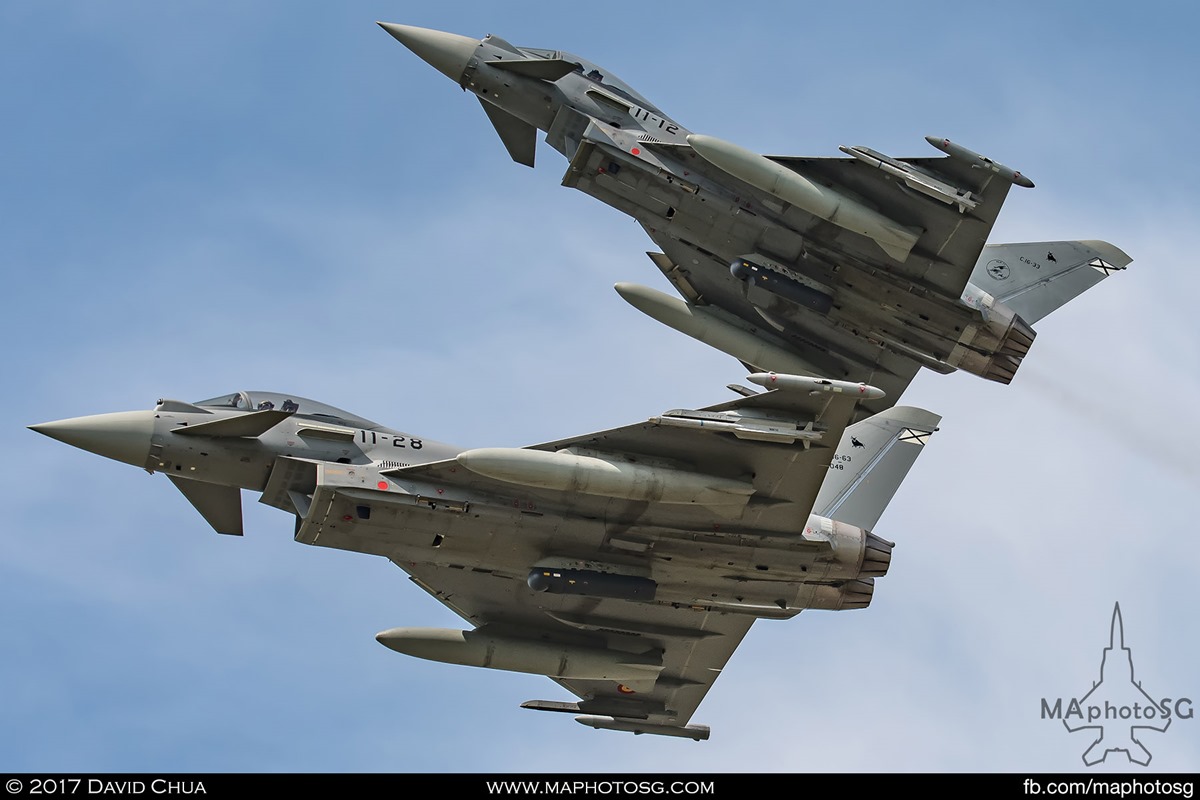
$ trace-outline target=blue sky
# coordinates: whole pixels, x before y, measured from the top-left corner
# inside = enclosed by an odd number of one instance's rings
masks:
[[[6,282],[3,500],[11,511],[1,543],[0,767],[30,771],[561,771],[1080,770],[1087,737],[1039,717],[1039,698],[1082,695],[1096,678],[1114,601],[1121,603],[1138,677],[1151,695],[1200,699],[1195,501],[1200,479],[1188,401],[1200,392],[1200,339],[1193,304],[1200,291],[1192,245],[1198,212],[1196,11],[1187,4],[1010,3],[991,8],[902,3],[727,3],[584,5],[463,2],[447,7],[355,2],[10,3],[1,6],[0,249]],[[247,498],[247,536],[216,536],[163,478],[62,446],[24,429],[36,421],[151,406],[160,397],[194,400],[241,388],[278,390],[320,399],[389,425],[465,446],[524,445],[728,399],[725,384],[744,377],[739,364],[637,314],[610,287],[626,279],[669,290],[643,253],[652,245],[634,221],[559,183],[567,162],[540,144],[536,171],[511,163],[475,102],[373,25],[379,19],[572,51],[607,67],[690,128],[773,154],[838,155],[838,144],[863,144],[897,156],[934,154],[921,137],[943,134],[1025,172],[1038,188],[1011,192],[992,241],[1104,238],[1128,251],[1135,263],[1040,324],[1031,356],[1007,388],[966,375],[921,374],[902,400],[943,414],[942,426],[876,530],[899,545],[870,609],[757,623],[694,718],[714,728],[709,743],[591,731],[565,717],[519,710],[524,699],[569,699],[548,679],[409,660],[376,644],[373,633],[394,626],[456,626],[459,620],[381,559],[294,544],[290,519]],[[1200,719],[1145,735],[1154,770],[1200,770]],[[1092,772],[1129,769],[1118,754]]]

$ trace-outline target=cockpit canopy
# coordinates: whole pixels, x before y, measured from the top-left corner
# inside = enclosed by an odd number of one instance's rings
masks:
[[[527,48],[521,47],[521,51],[528,56],[546,59],[553,59],[571,62],[577,65],[577,72],[647,110],[662,115],[661,111],[627,84],[606,70],[602,70],[595,64],[573,54],[559,51],[536,48]]]
[[[294,411],[298,416],[311,418],[355,428],[369,429],[382,428],[379,424],[329,405],[294,395],[257,391],[252,392],[240,391],[200,401],[194,404],[201,407],[245,410],[243,411],[267,410]]]

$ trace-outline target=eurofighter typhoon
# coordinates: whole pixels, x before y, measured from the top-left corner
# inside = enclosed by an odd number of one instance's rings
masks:
[[[693,714],[756,618],[787,619],[806,609],[846,610],[866,607],[890,564],[892,543],[870,532],[940,420],[921,408],[895,407],[847,427],[859,397],[877,396],[878,389],[795,376],[759,374],[749,379],[772,389],[702,409],[673,409],[632,425],[525,448],[464,449],[387,427],[321,403],[286,394],[238,391],[194,403],[164,399],[149,410],[110,413],[37,424],[31,429],[84,450],[166,476],[219,534],[243,534],[241,491],[259,492],[261,501],[294,517],[297,542],[385,557],[468,623],[466,630],[395,627],[377,634],[380,644],[403,654],[436,661],[550,676],[578,700],[530,700],[524,708],[577,714],[576,720],[593,728],[708,739],[709,727],[690,722]]]
[[[385,23],[385,29],[454,82],[475,93],[513,160],[533,166],[537,131],[570,162],[564,181],[635,217],[661,249],[650,255],[683,300],[641,286],[618,284],[620,294],[648,315],[756,367],[750,381],[769,389],[707,408],[669,410],[632,425],[524,448],[458,448],[303,398],[270,392],[235,392],[195,403],[163,399],[153,409],[75,418],[30,426],[40,434],[166,476],[218,533],[242,535],[242,489],[294,517],[296,541],[385,557],[467,623],[463,630],[395,627],[376,636],[389,649],[424,659],[549,676],[576,699],[530,699],[524,708],[569,714],[592,728],[706,739],[711,731],[692,717],[755,619],[789,619],[805,609],[863,609],[890,566],[892,543],[871,531],[940,420],[929,411],[892,405],[922,365],[945,373],[960,368],[1007,384],[1034,340],[1031,324],[1131,261],[1117,247],[1098,241],[984,245],[1010,185],[1032,186],[1024,175],[944,139],[930,139],[946,156],[898,160],[864,147],[845,148],[847,159],[765,157],[720,140],[691,133],[610,73],[576,56]]]
[[[896,401],[921,366],[943,373],[961,370],[1009,384],[1035,339],[1032,324],[1132,261],[1123,251],[1104,241],[1061,241],[989,245],[985,243],[1011,186],[1033,187],[1023,174],[945,137],[925,137],[944,156],[897,159],[864,146],[841,146],[846,158],[764,156],[730,142],[692,132],[603,67],[559,50],[518,47],[492,34],[480,39],[381,21],[386,32],[464,89],[475,94],[513,161],[533,167],[537,132],[570,162],[562,181],[635,218],[662,251],[648,254],[683,300],[644,286],[622,283],[615,287],[624,299],[651,317],[759,369],[869,383],[886,391],[886,397],[862,403],[864,411],[880,411]]]

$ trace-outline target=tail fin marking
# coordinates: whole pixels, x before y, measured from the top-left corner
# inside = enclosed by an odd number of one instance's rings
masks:
[[[813,508],[813,513],[868,530],[874,527],[941,419],[939,415],[914,407],[897,406],[848,427],[844,433]]]

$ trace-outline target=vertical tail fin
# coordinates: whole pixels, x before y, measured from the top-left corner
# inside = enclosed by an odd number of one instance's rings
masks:
[[[900,406],[891,408],[848,427],[844,433],[813,508],[813,513],[868,530],[874,527],[941,419],[939,415],[919,408]]]
[[[1028,323],[1034,323],[1098,283],[1113,272],[1125,269],[1132,259],[1117,247],[1101,240],[993,244],[985,246],[970,279],[970,283],[989,293]]]

